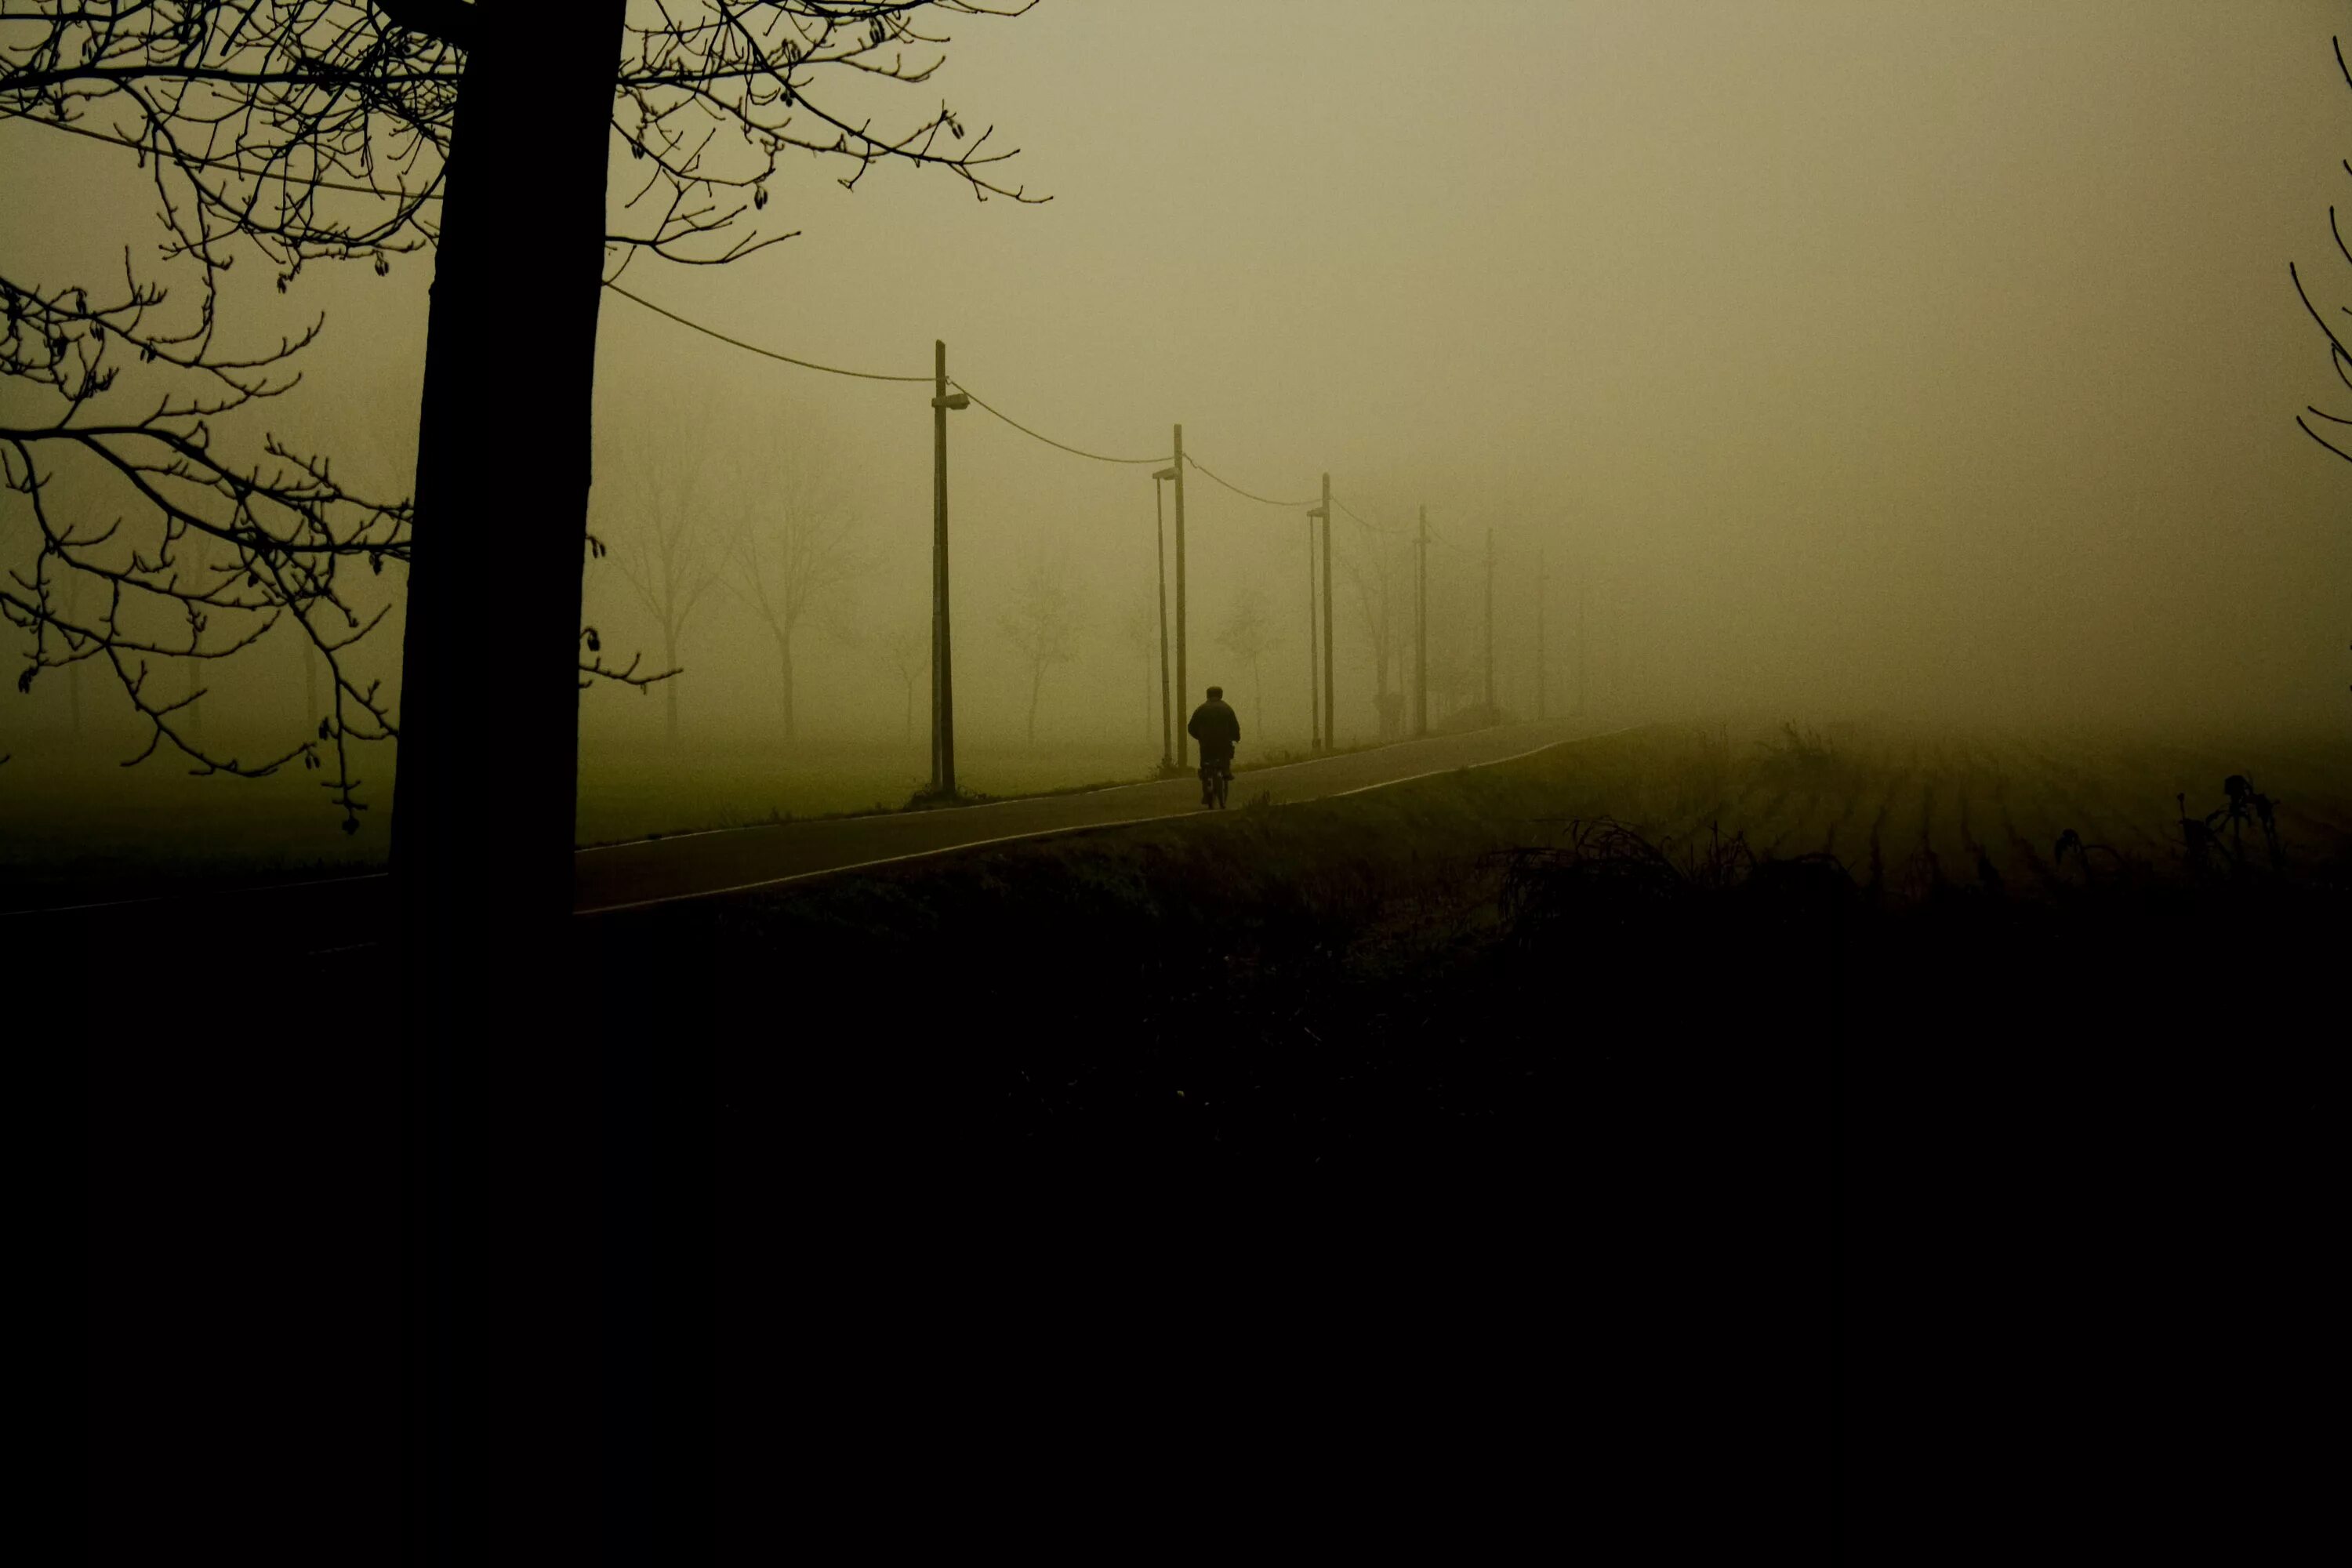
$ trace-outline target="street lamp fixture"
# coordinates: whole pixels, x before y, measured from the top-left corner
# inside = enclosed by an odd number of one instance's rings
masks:
[[[1178,476],[1178,470],[1174,466],[1156,471],[1152,477],[1157,480],[1167,481],[1175,479]]]
[[[934,407],[960,411],[970,407],[970,395],[961,391],[936,397],[931,401]]]

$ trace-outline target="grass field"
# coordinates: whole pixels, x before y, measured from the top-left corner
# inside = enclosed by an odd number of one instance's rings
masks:
[[[1109,1430],[1105,1405],[1199,1405],[1188,1382],[1126,1372],[1173,1344],[1222,1366],[1270,1369],[1267,1399],[1336,1412],[1387,1445],[1461,1441],[1447,1400],[1393,1373],[1408,1359],[1452,1389],[1496,1390],[1493,1484],[1548,1496],[1567,1448],[1644,1473],[1740,1542],[1803,1540],[1830,1510],[1830,1412],[1844,1401],[1853,1487],[1906,1539],[1973,1535],[2000,1561],[2063,1502],[2090,1556],[2127,1539],[2237,1562],[2277,1486],[2326,1496],[2325,1452],[2300,1436],[2331,1233],[2352,756],[2341,746],[2172,743],[1762,724],[1651,728],[1347,797],[1039,838],[775,890],[576,923],[577,969],[545,997],[540,1036],[484,1055],[476,1089],[523,1165],[566,1086],[592,1083],[607,1166],[599,1219],[650,1368],[632,1394],[630,1484],[774,1508],[780,1429],[811,1420],[865,1470],[947,1392],[992,1441],[1002,1411],[1066,1400],[1075,1430]],[[130,1027],[114,998],[155,972],[72,951],[37,965],[82,1049],[26,1052],[91,1096],[92,1212],[112,1248],[94,1270],[111,1377],[125,1390],[182,1389],[177,1443],[211,1440],[223,1401],[304,1435],[400,1396],[396,1355],[328,1382],[316,1370],[396,1341],[400,1061],[379,953],[189,970],[302,1026],[268,1028],[224,1002]],[[2191,862],[2172,796],[2210,811],[2234,773],[2277,798],[2284,868],[2254,839]],[[362,1494],[373,1421],[346,1444],[301,1443],[272,1461],[313,1487]],[[1288,1417],[1244,1403],[1223,1428],[1265,1427],[1265,1474],[1295,1469]],[[1639,827],[1641,845],[1563,852],[1572,821],[1606,816]],[[2056,862],[2067,828],[2116,853]],[[209,931],[153,960],[208,959]],[[1781,857],[1748,869],[1727,840]]]
[[[1041,1300],[1090,1300],[1097,1238],[1129,1236],[1141,1217],[1207,1215],[1222,1244],[1247,1236],[1259,1268],[1208,1281],[1204,1315],[1259,1342],[1278,1302],[1336,1258],[1351,1281],[1301,1334],[1374,1391],[1391,1344],[1440,1331],[1448,1365],[1706,1486],[1711,1500],[1737,1495],[1738,1535],[1796,1539],[1828,1510],[1832,1407],[1845,1402],[1848,1504],[1903,1539],[1948,1512],[1955,1477],[2007,1477],[1953,1531],[2012,1540],[2055,1495],[2116,1540],[2161,1536],[2223,1555],[2250,1528],[2245,1503],[2301,1462],[2263,1390],[2297,1386],[2280,1323],[2315,1326],[2310,1244],[2326,1231],[2344,937],[2352,921],[2352,754],[2341,749],[1759,727],[1646,731],[1349,798],[1019,844],[606,929],[609,1011],[674,1053],[707,1041],[668,1115],[698,1140],[718,1107],[709,1179],[723,1340],[747,1346],[793,1284],[764,1242],[781,1194],[822,1193],[835,1256],[879,1298],[919,1297],[931,1268],[898,1247],[902,1218],[954,1205],[983,1271],[1017,1216],[1063,1244],[1023,1252]],[[2238,773],[2277,800],[2281,864],[2256,834],[2191,855],[2175,795],[2200,824]],[[751,1431],[788,1379],[716,1389],[722,1430]],[[912,1324],[839,1315],[841,1343],[883,1358]],[[795,1029],[810,985],[856,1030]],[[1570,846],[1572,820],[1635,824],[1639,837]],[[1326,1203],[1343,1191],[1360,1227],[1334,1242]],[[2115,852],[2056,861],[2065,830]],[[1150,1237],[1175,1279],[1198,1253]]]
[[[2273,998],[2314,983],[2312,963],[2279,965],[2325,942],[2352,862],[2352,750],[1947,734],[1872,727],[1654,727],[1342,799],[1072,835],[673,911],[622,930],[692,971],[758,974],[804,964],[850,988],[913,968],[939,997],[1003,998],[1012,975],[1055,1008],[984,1070],[1028,1073],[983,1092],[989,1124],[1008,1139],[1122,1127],[1125,1111],[1163,1091],[1138,1085],[1171,1072],[1220,1082],[1218,1140],[1282,1159],[1326,1157],[1374,1125],[1331,1114],[1351,1051],[1425,1058],[1437,1046],[1399,1025],[1418,1009],[1472,1060],[1490,1043],[1528,1050],[1547,1014],[1671,1039],[1688,1026],[1766,1040],[1838,1004],[1885,1011],[1887,1029],[1930,1035],[1963,1017],[2021,1038],[2093,1027],[2073,986],[2106,998],[2107,1027],[2154,1028],[2196,1016],[2168,983],[2181,952],[2212,965],[2219,995],[2239,996],[2251,973],[2224,955],[2260,955]],[[2183,835],[2181,805],[2200,829],[2238,773],[2275,802],[2276,858],[2257,822],[2217,822],[2201,855]],[[1570,850],[1572,824],[1607,818],[1628,828],[1614,849]],[[1317,1107],[1312,1139],[1262,1123],[1264,1103]],[[730,982],[704,987],[714,1038],[733,1036]],[[1881,955],[1878,971],[1834,974],[1856,942]],[[1559,965],[1549,977],[1514,967],[1539,949]],[[2062,859],[2057,846],[2069,831],[2094,851]]]
[[[2065,827],[2119,853],[2148,857],[2172,839],[2175,794],[2214,805],[2222,776],[2242,772],[2280,802],[2280,824],[2291,837],[2326,838],[2352,822],[2352,742],[2170,742],[2016,733],[1966,736],[1887,724],[1795,728],[1808,746],[1770,722],[1691,727],[1672,758],[1609,773],[1622,798],[1582,797],[1587,807],[1637,818],[1664,837],[1682,837],[1713,823],[1771,854],[1825,851],[1866,869],[1874,848],[1887,877],[1973,876],[1979,846],[2003,876],[2030,881],[2051,875],[2050,849]],[[375,807],[358,834],[346,835],[312,775],[295,769],[268,779],[194,778],[159,760],[128,770],[111,760],[30,747],[0,770],[0,908],[163,889],[199,882],[326,873],[380,866],[388,828],[389,775],[365,792]],[[585,846],[712,826],[900,807],[926,779],[929,758],[920,747],[814,742],[797,747],[593,748],[583,756],[577,837]],[[1142,747],[965,750],[959,782],[973,794],[1009,795],[1143,778],[1157,761]],[[1251,766],[1287,760],[1269,754],[1244,759]]]
[[[362,793],[373,806],[358,834],[346,834],[314,774],[294,768],[268,778],[194,777],[160,759],[127,770],[110,758],[28,746],[0,769],[0,908],[115,896],[205,883],[344,872],[380,867],[385,858],[392,790],[389,771]],[[577,840],[588,846],[700,828],[903,806],[927,779],[929,752],[902,746],[831,742],[783,747],[593,748],[584,752],[579,784]],[[960,782],[966,792],[1006,795],[1141,778],[1156,760],[1140,748],[1021,748],[961,753]]]

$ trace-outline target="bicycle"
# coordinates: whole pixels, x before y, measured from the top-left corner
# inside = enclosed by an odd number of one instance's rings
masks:
[[[1226,809],[1232,777],[1230,762],[1204,763],[1199,771],[1203,788],[1203,808]]]

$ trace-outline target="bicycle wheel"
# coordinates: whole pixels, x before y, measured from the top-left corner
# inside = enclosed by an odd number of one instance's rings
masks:
[[[1226,808],[1231,780],[1231,774],[1221,770],[1217,776],[1215,785],[1215,797],[1217,809]]]

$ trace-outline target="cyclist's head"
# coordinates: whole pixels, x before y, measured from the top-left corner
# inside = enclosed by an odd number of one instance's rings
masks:
[[[1219,686],[1212,686],[1207,689],[1207,697],[1211,700],[1221,700],[1223,696],[1223,689]]]

